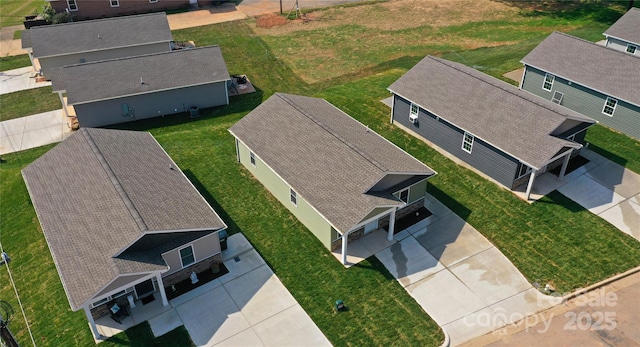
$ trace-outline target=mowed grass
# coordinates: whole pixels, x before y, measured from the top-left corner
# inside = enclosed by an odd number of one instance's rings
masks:
[[[44,112],[61,109],[62,105],[58,95],[53,93],[51,86],[43,87],[5,94],[0,95],[0,105],[3,105],[0,109],[0,121],[3,121]]]
[[[276,91],[323,97],[398,145],[440,173],[430,181],[429,192],[487,236],[523,273],[530,281],[553,282],[560,292],[570,291],[591,284],[640,264],[640,243],[557,193],[531,205],[445,158],[419,140],[408,135],[389,123],[389,109],[378,101],[390,95],[385,88],[423,57],[416,55],[406,55],[339,76],[327,68],[319,83],[309,84],[306,70],[295,70],[285,56],[276,54],[262,36],[254,31],[250,20],[175,31],[175,40],[194,40],[197,45],[220,44],[231,74],[246,73],[257,88],[257,93],[231,99],[231,106],[203,111],[203,117],[194,119],[181,115],[125,124],[118,127],[151,131],[158,140],[230,227],[230,232],[243,232],[302,306],[333,344],[340,346],[381,345],[438,346],[443,339],[438,327],[374,257],[350,269],[344,269],[315,238],[236,161],[233,140],[226,129]],[[13,259],[11,266],[38,344],[44,346],[92,346],[93,342],[83,313],[70,310],[19,171],[53,146],[49,146],[2,156],[8,161],[0,166],[0,242]],[[523,52],[534,40],[457,52],[472,65],[477,63],[498,74],[503,61],[519,60],[506,47],[520,47],[516,54]],[[129,338],[146,334],[143,325],[117,336],[113,345],[149,345],[151,340]],[[23,345],[30,344],[23,321],[17,318],[10,325]],[[18,308],[6,277],[0,277],[2,298]],[[629,152],[635,148],[632,143],[622,143],[616,153],[622,158],[637,162]],[[336,315],[332,306],[336,298],[342,298],[352,310]],[[155,339],[158,345],[186,345],[190,344],[179,336],[174,340]],[[593,23],[575,25],[573,30],[592,33]],[[592,143],[610,136],[607,129],[604,134],[596,133]],[[584,22],[582,17],[562,20]],[[345,40],[353,39],[340,33]]]
[[[0,27],[12,26],[17,25],[21,25],[25,19],[24,17],[38,12],[45,3],[41,0],[0,0]]]
[[[24,55],[0,57],[0,71],[5,71],[30,66],[31,64],[28,55],[24,54]]]

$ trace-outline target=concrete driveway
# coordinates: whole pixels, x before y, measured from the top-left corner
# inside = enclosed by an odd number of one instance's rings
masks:
[[[559,302],[538,292],[522,275],[507,258],[474,228],[431,196],[427,195],[425,205],[433,214],[429,225],[412,233],[397,233],[398,242],[376,254],[378,258],[432,318],[444,329],[451,339],[451,347],[500,328],[555,305]]]
[[[18,91],[37,88],[41,87],[50,86],[52,82],[48,81],[36,82],[36,78],[32,77],[35,72],[31,66],[17,69],[4,71],[0,71],[0,94],[6,94]]]
[[[185,326],[196,346],[330,346],[330,343],[323,334],[242,234],[234,234],[228,239],[229,249],[223,253],[223,262],[230,272],[219,278],[170,301],[171,309],[148,321],[155,336],[163,335],[181,325]]]
[[[52,143],[61,141],[71,134],[71,130],[67,124],[67,120],[62,110],[57,110],[0,122],[0,155],[37,147]]]
[[[558,188],[558,191],[585,208],[604,219],[622,231],[640,241],[640,175],[621,166],[589,150],[585,150],[580,154],[591,161],[565,177],[567,183]]]

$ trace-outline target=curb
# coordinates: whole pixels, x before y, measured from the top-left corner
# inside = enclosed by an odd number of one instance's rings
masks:
[[[562,297],[563,303],[569,300],[589,292],[601,287],[609,284],[634,274],[640,272],[640,265],[623,273],[619,274],[613,276],[590,286],[585,288],[579,289],[573,292]]]
[[[447,332],[441,327],[440,327],[443,333],[445,338],[443,342],[439,347],[449,347],[450,343],[450,338]]]

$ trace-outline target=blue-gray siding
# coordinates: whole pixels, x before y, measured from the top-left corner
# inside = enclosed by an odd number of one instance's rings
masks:
[[[561,105],[575,111],[592,118],[604,125],[617,130],[635,138],[640,139],[640,107],[628,103],[622,100],[618,100],[613,116],[608,116],[602,113],[603,107],[608,95],[593,90],[585,86],[570,82],[560,77],[556,76],[551,91],[544,90],[542,87],[545,76],[545,72],[526,65],[526,70],[523,78],[522,89],[551,101],[551,98],[556,90],[564,94]]]
[[[410,107],[410,101],[406,100],[398,95],[394,95],[394,102],[393,115],[394,121],[410,129],[439,147],[507,187],[512,188],[519,164],[518,160],[478,138],[474,139],[472,152],[468,153],[461,148],[464,135],[464,130],[458,128],[453,125],[421,108],[419,109],[418,124],[412,124],[409,119]]]
[[[189,111],[190,107],[195,106],[199,108],[205,108],[227,104],[226,81],[211,84],[174,89],[165,91],[132,96],[89,103],[73,105],[81,127],[95,127],[160,116]],[[133,109],[133,117],[123,116],[123,104],[127,104],[129,109]]]

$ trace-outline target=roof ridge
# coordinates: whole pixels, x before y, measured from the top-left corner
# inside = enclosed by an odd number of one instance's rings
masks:
[[[97,22],[104,22],[114,20],[130,19],[133,17],[156,16],[161,16],[163,13],[165,18],[167,17],[165,12],[155,12],[153,13],[149,13],[134,15],[130,15],[111,17],[103,18],[88,20],[84,20],[53,24],[54,25],[36,26],[32,28],[36,28],[40,29],[53,28],[68,26],[88,24],[93,24]]]
[[[342,137],[318,119],[310,114],[299,107],[289,98],[285,94],[279,93],[275,94],[282,99],[303,115],[319,126],[328,133],[337,139],[358,154],[373,165],[382,171],[386,172],[390,170],[380,163],[353,144],[348,141]],[[327,100],[322,100],[324,101],[330,104]],[[366,130],[369,131],[368,125]]]
[[[520,89],[514,87],[510,88],[505,88],[497,83],[493,83],[489,80],[495,79],[488,75],[485,76],[490,77],[486,79],[475,76],[463,70],[452,65],[445,63],[446,60],[431,56],[428,57],[435,58],[435,60],[458,71],[478,80],[485,83],[497,88],[503,91],[513,95],[521,99],[541,107],[550,111],[562,117],[566,120],[572,119],[573,120],[577,120],[574,118],[567,114],[562,113],[557,110],[555,110],[540,102],[538,99],[547,100],[542,98],[527,98],[522,94],[527,92]],[[495,80],[506,84],[507,83],[497,79]],[[548,136],[554,136],[549,133]],[[481,72],[477,70],[473,69],[475,71]],[[471,69],[473,68],[467,67]]]
[[[86,129],[80,129],[91,149],[113,185],[117,193],[123,201],[127,209],[131,214],[141,231],[148,230],[148,227],[130,199],[114,173],[94,141],[89,131]]]
[[[595,42],[594,42],[561,32],[557,31],[554,31],[549,37],[548,35],[547,39],[552,35],[555,34],[559,34],[568,38],[574,39],[574,40],[583,42],[599,48],[599,49],[603,49],[603,51],[612,52],[619,55],[636,59],[637,57],[634,55],[629,54],[618,50],[609,48],[605,46],[600,45]]]

